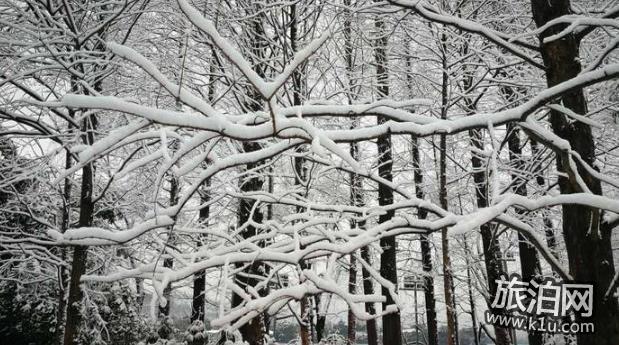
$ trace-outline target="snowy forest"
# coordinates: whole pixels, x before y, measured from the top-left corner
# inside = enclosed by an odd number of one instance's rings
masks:
[[[130,345],[134,344],[203,345],[334,344],[341,345],[619,345],[619,0],[0,0],[0,343],[10,345]]]

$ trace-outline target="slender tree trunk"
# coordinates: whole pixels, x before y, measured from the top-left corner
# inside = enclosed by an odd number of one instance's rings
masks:
[[[478,322],[477,320],[476,313],[475,300],[473,294],[473,290],[471,272],[471,262],[470,264],[471,253],[468,246],[468,239],[463,235],[463,242],[465,253],[465,258],[467,278],[467,282],[469,302],[471,310],[471,320],[475,345],[479,345],[479,335],[477,326]]]
[[[194,281],[193,292],[191,321],[200,320],[204,322],[205,314],[206,275],[206,271],[202,270],[194,275]],[[210,60],[209,71],[210,72],[207,99],[209,102],[213,102],[215,93],[215,80],[214,76],[218,67],[215,56],[215,50],[210,51],[212,55]],[[205,183],[200,193],[201,202],[204,204],[210,202],[210,178],[203,182]],[[204,227],[208,227],[208,220],[210,216],[210,205],[200,209],[199,218]],[[198,249],[203,245],[201,237],[197,242]],[[217,23],[217,17],[215,22]]]
[[[241,326],[239,330],[244,340],[251,345],[264,345],[264,320],[262,315],[256,317],[249,322]],[[258,208],[252,213],[255,201],[244,198],[240,200],[238,215],[238,224],[241,226],[248,222],[251,218],[253,222],[260,224],[263,220],[263,216],[262,211]],[[236,276],[237,283],[242,287],[253,287],[258,283],[257,279],[250,277],[249,275],[260,274],[261,266],[261,262],[253,262],[241,273]],[[260,191],[263,187],[263,181],[261,177],[256,175],[250,175],[241,185],[241,189],[242,193]],[[240,235],[246,239],[253,237],[257,235],[257,229],[252,225],[247,225]],[[243,142],[243,148],[244,152],[252,152],[260,149],[260,144],[255,142]],[[243,301],[242,297],[233,292],[232,299],[232,308],[239,306]],[[253,170],[259,163],[247,164],[246,170]],[[237,268],[243,267],[240,263]]]
[[[490,223],[486,223],[480,226],[484,253],[484,257],[488,281],[489,293],[491,299],[496,294],[497,288],[497,281],[506,276],[501,259],[501,252],[495,229]],[[484,152],[484,145],[483,134],[480,129],[473,129],[469,131],[469,136],[473,150],[471,150],[471,162],[473,173],[472,173],[476,191],[477,207],[481,209],[489,206],[488,197],[488,181],[482,159],[477,152]],[[498,326],[493,326],[494,328],[497,345],[506,345],[511,344],[511,339],[509,330]],[[470,97],[465,97],[464,100],[466,106],[466,110],[469,115],[474,114],[477,106]],[[472,85],[472,77],[465,78],[464,89],[469,90]],[[505,311],[500,310],[496,310],[490,307],[491,312],[495,314],[500,314]],[[527,252],[528,256],[532,253]],[[533,254],[535,258],[535,250]]]
[[[578,345],[614,345],[619,343],[619,307],[617,299],[605,297],[615,274],[611,241],[612,229],[600,226],[601,219],[600,210],[580,205],[563,205],[562,210],[562,222],[571,276],[579,283],[594,282],[593,305],[593,316],[586,319],[577,314],[576,321],[581,322],[594,322],[595,332],[577,334]],[[579,55],[580,37],[572,34],[544,43],[544,39],[565,29],[566,24],[551,26],[540,34],[540,46],[545,67],[548,86],[553,86],[577,76],[581,71]],[[569,122],[561,112],[552,110],[550,114],[550,122],[553,130],[556,134],[570,143],[572,149],[590,166],[594,166],[595,156],[595,144],[590,126],[581,122]],[[571,14],[570,0],[531,0],[533,17],[538,27],[545,25],[549,21],[562,16]],[[557,170],[566,174],[559,176],[559,187],[562,194],[583,192],[574,176],[568,174],[568,161],[566,155],[560,154],[557,157]],[[580,115],[587,115],[587,101],[582,89],[577,89],[563,95],[560,100],[563,106]],[[587,186],[593,193],[602,195],[601,182],[579,164],[578,172]]]
[[[353,93],[354,86],[353,68],[354,70],[353,61],[352,29],[351,23],[353,16],[350,10],[351,4],[351,0],[344,0],[344,4],[345,18],[343,31],[345,42],[345,51],[346,71],[348,83],[347,98],[348,104],[352,104],[352,100],[357,97]],[[364,198],[362,192],[362,181],[359,175],[354,173],[350,173],[350,201],[351,205],[360,207],[364,206]],[[356,253],[350,253],[350,260],[348,290],[350,294],[356,293],[357,275],[357,270]],[[347,324],[347,340],[349,345],[356,344],[356,318],[349,305]],[[359,160],[359,144],[356,142],[351,142],[350,147],[350,151],[351,157],[357,161]],[[353,219],[351,222],[351,228],[358,228],[363,229],[365,226],[365,221],[359,222]],[[358,125],[358,119],[353,118],[351,128],[355,129]]]
[[[56,315],[56,327],[55,334],[56,344],[60,345],[63,344],[64,338],[64,330],[67,301],[67,283],[69,278],[67,269],[62,265],[58,267],[58,273],[59,279],[58,283],[59,287],[58,296],[58,307]],[[63,192],[64,206],[62,212],[61,229],[64,233],[70,226],[71,205],[72,187],[71,178],[67,177],[64,181]],[[65,158],[65,170],[71,169],[72,161],[70,153],[67,150]],[[67,257],[67,249],[64,247],[59,248],[61,258],[64,264]]]
[[[362,181],[359,175],[354,173],[350,173],[350,197],[351,205],[360,207],[364,207],[364,200],[362,192]],[[356,293],[357,275],[357,264],[354,252],[350,254],[349,280],[348,285],[348,292],[352,294]],[[348,344],[351,345],[355,344],[356,340],[356,317],[349,306],[348,315],[348,329],[347,336]],[[354,142],[350,144],[350,153],[354,160],[359,160],[359,152],[358,143]],[[365,229],[365,221],[357,221],[353,220],[351,223],[351,228]],[[356,126],[357,122],[355,119],[351,128]]]
[[[427,324],[428,340],[428,345],[438,345],[438,339],[437,318],[434,285],[434,279],[432,275],[432,256],[429,237],[426,233],[420,236],[420,242],[422,261],[422,267],[425,274],[424,279],[424,292]],[[412,158],[414,174],[415,189],[416,197],[421,200],[424,200],[423,181],[423,173],[421,168],[418,138],[412,136]],[[427,219],[427,211],[422,208],[418,208],[418,219]]]
[[[548,247],[554,256],[558,258],[557,243],[553,224],[548,214],[549,213],[542,209],[541,213],[545,236]],[[531,152],[533,157],[538,157],[539,148],[539,144],[535,140],[531,138],[530,141]],[[536,178],[536,182],[539,187],[546,188],[546,180],[541,171],[539,171]]]
[[[194,275],[193,290],[192,306],[191,321],[193,322],[197,320],[204,322],[205,314],[205,306],[206,280],[206,272],[203,270],[198,272]],[[208,220],[210,216],[210,207],[207,206],[200,209],[199,214],[199,218],[201,225],[208,228]],[[201,203],[208,203],[210,200],[210,193],[209,189],[210,185],[210,179],[208,179],[204,182],[204,186],[201,191],[200,194]],[[203,245],[201,237],[197,241],[197,247],[199,248]]]
[[[160,305],[159,310],[160,316],[164,318],[164,319],[168,317],[170,313],[171,299],[172,284],[170,282],[165,288],[163,292],[164,297],[166,301],[165,305]],[[170,180],[169,203],[170,207],[176,205],[178,201],[179,192],[178,187],[178,182],[176,178],[171,178]],[[171,257],[165,257],[163,263],[163,267],[170,269],[172,270],[174,261]],[[169,230],[169,234],[168,243],[173,243],[174,239],[173,230],[173,224]],[[170,334],[166,331],[165,334],[162,338],[167,339]]]
[[[457,345],[458,341],[457,318],[455,299],[453,295],[453,280],[451,266],[451,261],[449,255],[449,246],[448,229],[444,227],[441,231],[442,257],[443,262],[444,288],[445,299],[447,319],[447,345]],[[439,147],[440,152],[439,169],[439,193],[440,205],[444,210],[448,210],[448,198],[446,184],[446,145],[446,135],[441,133]],[[446,44],[446,35],[444,32],[441,37],[442,65],[443,69],[442,78],[442,88],[441,92],[442,96],[441,119],[447,119],[448,96],[448,84],[449,82],[447,69]]]
[[[357,264],[354,252],[349,255],[350,259],[348,290],[349,294],[354,294],[356,291],[357,269],[356,266]],[[348,323],[347,326],[347,341],[349,345],[356,345],[356,318],[354,314],[349,307],[347,318]]]
[[[254,70],[260,77],[265,78],[267,54],[269,44],[266,40],[266,34],[264,26],[263,9],[264,3],[247,3],[246,12],[249,17],[247,23],[243,29],[251,45],[250,52]],[[243,340],[252,345],[265,345],[265,325],[264,314],[261,314],[239,328]],[[258,207],[252,212],[256,201],[248,199],[241,198],[238,211],[238,225],[242,226],[250,220],[257,224],[261,224],[264,218],[263,211]],[[263,275],[266,268],[262,262],[253,262],[240,273],[236,275],[236,283],[243,288],[257,286],[258,280],[253,275]],[[240,183],[240,189],[242,193],[262,191],[264,187],[263,171],[257,171],[248,174]],[[247,88],[248,97],[244,100],[244,108],[248,111],[258,111],[263,110],[263,99],[254,88]],[[242,142],[242,152],[253,152],[263,148],[259,141]],[[245,239],[252,238],[258,234],[258,229],[249,223],[240,235]],[[239,306],[243,301],[242,297],[233,292],[231,302],[232,308]],[[251,171],[259,166],[264,162],[257,162],[245,165],[245,171]],[[262,247],[266,244],[261,240],[257,245]],[[237,269],[246,265],[236,264]],[[265,291],[259,291],[262,295]]]
[[[495,230],[492,225],[487,223],[480,226],[484,252],[484,256],[490,296],[495,296],[497,289],[497,281],[506,276],[501,260],[500,249]],[[475,152],[483,152],[484,147],[481,130],[469,130],[469,135],[471,140],[471,144],[475,150],[471,150],[471,157],[473,173],[473,179],[475,183],[477,202],[477,207],[481,209],[488,206],[488,201],[487,180],[481,157]],[[511,343],[509,330],[505,328],[494,326],[496,341],[496,345],[505,345]],[[491,312],[495,314],[502,314],[504,310],[495,310],[490,307]]]
[[[315,304],[316,324],[315,328],[316,332],[316,340],[319,344],[324,336],[324,332],[326,320],[326,313],[320,313],[321,296],[322,295],[318,294],[314,296]]]
[[[304,296],[301,298],[300,309],[301,320],[300,329],[301,345],[310,345],[311,341],[312,315],[310,296]],[[290,17],[289,36],[292,54],[298,52],[298,29],[297,4],[293,3],[290,7]],[[293,105],[298,106],[302,104],[302,74],[299,67],[292,73],[292,81]],[[295,175],[295,185],[300,190],[306,182],[306,173],[305,160],[301,157],[295,157],[294,163]],[[302,269],[309,269],[311,265],[304,260],[300,265]],[[297,206],[297,213],[303,212],[304,208]],[[297,150],[297,153],[301,154],[302,150]]]
[[[368,345],[378,345],[378,330],[376,322],[376,319],[366,320],[367,335],[368,339]],[[363,267],[362,269],[363,287],[364,294],[369,295],[374,294],[374,288],[372,279],[370,273],[367,269]],[[368,247],[361,247],[361,256],[364,261],[366,261],[368,265],[371,265],[371,257],[370,252]],[[365,302],[365,311],[369,314],[373,315],[376,313],[375,304],[371,302]]]
[[[518,127],[513,124],[507,125],[508,139],[507,137],[510,161],[515,173],[512,174],[512,183],[515,193],[519,195],[526,196],[527,192],[526,182],[519,176],[518,172],[523,170],[524,165]],[[521,266],[522,280],[526,282],[538,279],[541,275],[541,268],[539,259],[535,248],[522,234],[518,233],[519,256]],[[530,331],[528,334],[529,345],[543,345],[543,333]],[[516,211],[520,214],[526,214],[524,210],[519,209]]]
[[[433,272],[432,271],[432,256],[429,237],[431,235],[425,234],[420,234],[420,247],[422,259],[422,268],[424,272],[424,291],[427,327],[427,345],[438,345],[438,338],[437,319]],[[423,179],[423,172],[421,166],[421,160],[419,147],[419,139],[415,136],[411,136],[411,152],[414,176],[415,190],[415,196],[420,200],[424,200]],[[407,44],[406,65],[407,69],[406,78],[410,97],[414,98],[413,89],[414,82],[413,77],[413,64],[412,60],[413,52],[410,43]],[[427,219],[427,210],[423,208],[418,208],[417,215],[419,219]]]

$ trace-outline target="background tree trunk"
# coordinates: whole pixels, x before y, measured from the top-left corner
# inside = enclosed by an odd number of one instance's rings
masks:
[[[204,322],[205,311],[206,278],[204,269],[194,275],[193,290],[192,306],[191,321],[193,322],[199,320]],[[210,191],[208,190],[210,186],[210,179],[207,179],[204,183],[204,187],[200,194],[201,203],[208,203],[210,200]],[[200,209],[199,216],[202,226],[208,227],[208,221],[210,214],[210,207],[207,206]],[[202,240],[198,238],[197,245],[198,249],[203,245]]]
[[[510,162],[514,171],[512,175],[512,184],[515,194],[525,196],[527,195],[527,189],[526,182],[521,178],[519,172],[523,171],[524,165],[522,158],[522,149],[519,135],[520,131],[514,124],[508,124],[507,129],[508,135],[507,139],[508,143]],[[522,278],[522,281],[527,282],[534,280],[539,279],[541,275],[541,268],[536,249],[522,234],[518,233],[518,242],[519,254]],[[528,334],[529,345],[543,345],[543,333],[530,331]],[[524,210],[519,209],[516,211],[520,214],[526,214]]]
[[[59,284],[58,293],[58,308],[56,314],[56,327],[55,334],[56,344],[62,345],[64,340],[64,334],[67,300],[67,284],[69,280],[67,268],[61,265],[58,268]],[[72,186],[71,177],[64,178],[63,195],[63,206],[61,223],[61,229],[64,233],[70,226],[71,218],[71,208]],[[65,169],[70,169],[72,165],[72,160],[69,150],[65,154]],[[67,248],[62,247],[59,248],[60,256],[63,261],[67,259]]]
[[[420,237],[420,247],[422,259],[422,268],[425,274],[424,279],[424,291],[428,338],[428,345],[438,345],[438,339],[437,318],[434,285],[434,279],[432,275],[432,255],[429,237],[431,235],[423,234]],[[423,181],[423,173],[421,167],[418,138],[412,136],[412,160],[414,173],[415,191],[416,197],[421,200],[424,200]],[[423,208],[418,208],[418,219],[427,219],[427,211]]]
[[[441,240],[444,282],[444,290],[447,319],[447,345],[457,345],[458,341],[457,316],[455,298],[453,295],[454,288],[451,265],[451,261],[449,255],[449,246],[448,229],[444,227],[441,231]],[[440,153],[439,168],[439,199],[441,208],[448,211],[448,199],[446,183],[447,179],[446,148],[447,146],[445,134],[441,134],[439,146]],[[448,88],[449,78],[447,69],[448,67],[446,53],[446,35],[443,31],[441,39],[441,56],[443,70],[442,74],[441,95],[441,119],[447,119],[448,101]]]

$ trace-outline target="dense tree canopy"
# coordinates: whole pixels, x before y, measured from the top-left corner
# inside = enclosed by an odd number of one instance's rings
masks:
[[[98,344],[171,343],[203,344],[221,337],[235,343],[266,344],[291,325],[298,325],[300,344],[334,341],[375,343],[478,344],[483,340],[505,345],[527,336],[529,344],[619,344],[618,264],[619,112],[619,7],[615,1],[589,0],[390,0],[295,1],[207,0],[0,0],[0,335],[16,344]],[[483,319],[486,313],[504,314],[493,302],[507,276],[514,273],[537,286],[552,278],[567,284],[592,284],[593,315],[565,314],[559,319],[566,324],[594,324],[595,332],[532,332],[519,334]],[[331,331],[345,318],[347,334]]]

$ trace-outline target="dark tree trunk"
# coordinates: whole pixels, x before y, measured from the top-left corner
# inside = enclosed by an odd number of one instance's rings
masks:
[[[192,322],[198,320],[205,321],[205,306],[206,280],[205,282],[206,271],[204,270],[194,274],[194,279],[191,320]],[[210,72],[207,99],[210,103],[214,100],[215,90],[215,76],[218,67],[217,60],[215,56],[215,50],[210,51],[212,55],[210,60],[209,71]],[[203,187],[200,193],[201,203],[207,203],[211,200],[210,195],[210,179],[207,179],[204,183]],[[208,220],[210,216],[210,205],[200,209],[199,218],[204,227],[208,227]],[[199,238],[197,244],[198,248],[203,245],[201,238]],[[204,163],[208,165],[208,160]]]
[[[432,256],[429,238],[427,234],[422,234],[420,237],[420,242],[422,261],[422,268],[425,274],[424,279],[424,286],[425,304],[427,324],[428,340],[428,345],[438,345],[437,317],[434,284],[434,280],[432,276]],[[422,201],[424,198],[424,192],[422,188],[423,182],[423,173],[421,168],[420,159],[418,139],[412,136],[412,158],[414,174],[415,190],[416,197]],[[418,219],[427,219],[427,211],[423,208],[418,208]]]
[[[64,345],[72,345],[77,344],[76,339],[82,319],[81,309],[83,296],[83,292],[80,285],[81,277],[85,274],[88,254],[88,248],[84,246],[76,246],[73,251],[73,257],[70,277],[69,290],[69,294],[67,302],[67,312],[65,326],[64,341]],[[88,227],[92,225],[94,210],[94,205],[92,196],[93,192],[94,168],[93,163],[88,163],[82,169],[81,193],[80,200],[79,227]],[[96,120],[94,114],[84,119],[83,126],[83,140],[85,145],[91,145],[94,141],[94,132],[96,128]]]
[[[444,282],[444,288],[447,322],[447,345],[457,345],[458,341],[457,316],[456,309],[455,296],[453,296],[453,280],[451,266],[451,261],[449,255],[449,246],[448,229],[444,227],[441,231],[441,240]],[[444,210],[448,210],[448,199],[446,183],[447,177],[446,166],[446,135],[441,133],[439,147],[440,152],[439,171],[439,193],[440,205]],[[448,68],[446,52],[446,34],[443,32],[441,39],[442,65],[443,69],[442,78],[441,94],[442,98],[441,103],[441,119],[447,119],[448,99],[448,84],[449,82],[447,68]]]
[[[480,230],[482,238],[485,265],[488,279],[489,295],[491,299],[497,293],[497,280],[506,275],[502,265],[500,247],[497,240],[495,228],[491,224],[487,223],[480,226]],[[471,144],[475,150],[471,151],[471,159],[477,199],[477,205],[479,209],[484,208],[488,206],[488,199],[487,180],[484,167],[481,159],[476,152],[483,152],[483,140],[481,130],[469,130],[469,135],[471,140]],[[509,330],[505,328],[494,326],[496,341],[496,345],[505,345],[511,343]],[[502,314],[503,310],[496,310],[489,306],[490,311],[495,314]]]
[[[321,296],[322,295],[318,294],[314,296],[315,305],[316,323],[315,329],[316,335],[316,340],[319,344],[324,336],[324,332],[326,320],[326,313],[320,313]]]
[[[264,320],[262,315],[253,319],[244,325],[239,329],[244,341],[247,341],[251,345],[260,345],[264,344]],[[242,198],[240,201],[238,215],[238,224],[241,226],[248,222],[251,218],[253,222],[260,224],[263,220],[262,211],[258,208],[252,213],[255,201],[254,200]],[[260,274],[262,264],[259,262],[253,262],[240,273],[236,277],[237,284],[242,287],[253,287],[258,283],[257,279],[250,277],[250,275]],[[254,173],[249,176],[241,185],[242,193],[262,190],[264,182],[261,177]],[[247,225],[240,235],[245,239],[257,236],[257,229],[252,225]],[[254,142],[243,142],[243,148],[244,152],[252,152],[261,149],[261,144]],[[232,308],[239,306],[243,301],[242,297],[233,292],[232,299]],[[259,163],[247,164],[246,170],[251,170],[257,167]],[[237,268],[243,267],[243,264],[238,264]]]
[[[204,322],[205,312],[205,295],[206,291],[205,270],[197,272],[194,276],[192,306],[191,321],[193,322],[197,320]],[[200,209],[199,214],[199,218],[201,225],[208,228],[208,221],[210,214],[210,207],[207,206]],[[209,189],[210,185],[210,179],[207,179],[204,183],[204,187],[200,193],[201,203],[207,203],[210,201],[210,193]],[[199,238],[197,242],[197,247],[199,248],[203,245],[202,240]]]
[[[165,305],[160,305],[159,310],[160,316],[165,320],[169,316],[170,312],[171,300],[172,285],[170,282],[164,289],[163,294],[166,301]],[[172,206],[176,205],[178,203],[179,191],[178,180],[175,178],[171,178],[170,182],[169,201],[169,205]],[[174,260],[170,257],[165,257],[163,261],[163,267],[170,269],[173,269]],[[169,234],[168,243],[174,243],[173,224],[169,230]],[[163,334],[162,338],[167,339],[171,334],[166,331],[162,333],[160,331],[160,335]],[[167,319],[165,322],[167,327]],[[173,145],[175,145],[176,141]]]
[[[349,307],[347,318],[347,341],[349,345],[356,345],[356,318],[354,314]],[[356,291],[357,270],[356,266],[357,264],[354,252],[350,254],[349,280],[348,283],[348,292],[353,295]]]
[[[350,201],[352,206],[363,207],[364,205],[364,200],[362,192],[362,181],[359,175],[354,173],[350,173]],[[357,264],[354,251],[350,256],[349,278],[348,287],[348,292],[352,294],[356,293],[357,275]],[[356,318],[349,306],[348,315],[348,329],[347,336],[348,344],[351,345],[355,344],[356,340]],[[354,142],[350,144],[350,154],[353,159],[358,160],[359,158],[359,152],[358,143]],[[354,219],[351,223],[351,228],[365,229],[365,221],[355,221]],[[353,121],[352,127],[356,126],[357,121]]]
[[[376,319],[366,320],[367,335],[368,341],[368,345],[378,345],[378,331],[376,321]],[[362,267],[363,288],[364,294],[368,295],[372,295],[374,292],[374,288],[372,279],[368,270],[364,267]],[[361,256],[363,260],[367,262],[368,266],[372,264],[370,253],[368,247],[361,247]],[[365,305],[365,311],[369,314],[373,315],[376,313],[375,304],[371,302],[367,302]]]
[[[248,16],[248,22],[243,28],[244,35],[251,46],[248,57],[253,66],[254,71],[264,79],[268,67],[267,58],[269,43],[266,39],[267,35],[264,26],[265,21],[263,9],[264,4],[256,2],[246,2],[245,11]],[[264,345],[266,327],[264,314],[261,314],[239,328],[243,340],[252,345]],[[236,265],[237,269],[245,267],[235,278],[238,285],[243,288],[248,287],[255,287],[259,281],[251,276],[264,275],[266,268],[261,262],[253,262],[247,265],[241,264]],[[258,207],[251,213],[256,201],[248,199],[241,198],[239,202],[238,217],[238,225],[242,226],[250,220],[257,224],[261,224],[264,218],[263,211]],[[261,175],[264,175],[264,171],[255,171],[248,174],[240,183],[240,189],[242,193],[262,191],[264,187],[264,181]],[[258,111],[263,110],[263,97],[251,86],[246,89],[247,95],[242,104],[247,111]],[[260,150],[263,146],[258,142],[242,142],[242,152],[252,152]],[[252,238],[258,234],[256,226],[247,225],[240,235],[245,239]],[[243,301],[242,297],[233,292],[231,302],[232,308],[239,306]],[[256,162],[245,165],[245,171],[251,171],[265,162]],[[256,244],[261,247],[266,244],[261,241]],[[264,294],[264,290],[257,292]]]
[[[595,333],[579,333],[577,337],[579,345],[614,345],[619,343],[619,306],[616,298],[604,298],[615,274],[611,241],[611,228],[600,227],[601,218],[599,209],[578,205],[563,205],[562,210],[563,217],[562,222],[571,276],[579,283],[594,282],[593,305],[593,316],[586,320],[577,313],[577,322],[594,322]],[[563,24],[554,26],[542,32],[539,38],[545,67],[548,86],[553,86],[577,76],[581,71],[579,56],[580,38],[573,34],[569,34],[560,39],[542,43],[545,38],[559,32],[565,28]],[[569,142],[573,150],[589,165],[593,166],[595,158],[595,145],[591,129],[588,125],[579,121],[570,123],[561,112],[551,111],[550,120],[553,131],[559,136]],[[551,20],[571,13],[569,0],[532,0],[533,18],[539,28]],[[563,95],[560,100],[563,106],[583,116],[587,113],[587,103],[583,90],[579,89]],[[569,194],[583,191],[573,175],[561,175],[559,179],[559,187],[562,194]],[[601,182],[579,165],[578,172],[590,190],[596,194],[602,194]],[[557,158],[557,169],[561,172],[568,173],[566,156],[559,154]]]
[[[300,326],[300,336],[302,345],[310,345],[312,334],[312,313],[310,296],[302,296],[300,306],[301,323]],[[290,19],[289,36],[292,54],[298,52],[298,29],[297,4],[293,3],[290,7]],[[307,169],[305,166],[305,159],[301,157],[295,157],[294,161],[295,177],[295,184],[298,189],[299,196],[301,196],[301,190],[306,182]],[[302,105],[302,74],[300,70],[301,66],[294,71],[292,75],[292,83],[293,105],[298,106]],[[300,264],[302,269],[308,269],[312,266],[307,262],[303,260]],[[297,207],[297,214],[304,211],[304,207]],[[301,154],[302,152],[299,148],[296,153]]]
[[[388,43],[386,34],[384,36],[385,23],[380,14],[375,19],[375,26],[379,36],[374,48],[376,67],[378,99],[389,96],[386,47]],[[381,254],[380,271],[381,276],[397,286],[397,267],[396,262],[397,244],[395,235],[381,238],[380,245],[383,251]],[[388,133],[377,138],[378,165],[378,176],[392,182],[392,148],[391,137]],[[383,316],[383,344],[399,345],[402,343],[400,313],[397,311]],[[378,190],[378,202],[380,206],[385,206],[393,203],[393,192],[390,187],[379,183]],[[394,301],[387,288],[382,286],[382,294],[386,300],[383,304],[383,311],[389,306],[394,305]],[[379,225],[392,219],[395,211],[390,210],[379,216]],[[376,119],[379,125],[387,121],[384,117],[380,116]]]
[[[496,295],[497,285],[496,281],[506,276],[501,259],[501,251],[498,241],[495,227],[488,222],[480,226],[480,230],[482,238],[484,257],[488,282],[490,300]],[[471,150],[471,162],[473,173],[472,173],[475,186],[477,205],[479,209],[485,208],[489,206],[488,199],[488,181],[485,168],[483,164],[482,159],[477,152],[484,152],[484,142],[482,129],[473,129],[469,131],[469,136],[473,150]],[[497,345],[506,345],[511,343],[510,331],[506,328],[493,326]],[[464,100],[467,113],[470,115],[475,113],[477,105],[470,97],[465,97]],[[469,90],[473,85],[472,77],[466,77],[464,84],[464,89]],[[500,314],[504,311],[493,308],[489,305],[490,311],[495,314]],[[533,254],[535,257],[535,252],[533,249]]]
[[[59,279],[58,283],[59,287],[58,292],[58,308],[56,314],[56,323],[55,338],[56,344],[60,345],[63,344],[64,338],[64,331],[67,300],[67,284],[69,280],[68,272],[65,266],[61,265],[58,268],[58,273]],[[63,204],[61,229],[63,232],[68,229],[70,225],[72,186],[71,180],[68,176],[64,181],[63,192]],[[72,165],[72,161],[70,153],[67,150],[65,158],[65,169],[68,170]],[[67,248],[61,247],[59,250],[63,264],[67,257]],[[71,110],[69,114],[73,114]]]
[[[480,338],[477,325],[478,323],[476,315],[475,300],[473,294],[473,290],[471,272],[471,266],[470,259],[472,256],[468,246],[468,239],[463,235],[463,242],[465,253],[465,257],[467,280],[468,291],[469,303],[471,310],[471,320],[474,339],[474,345],[479,345]]]

